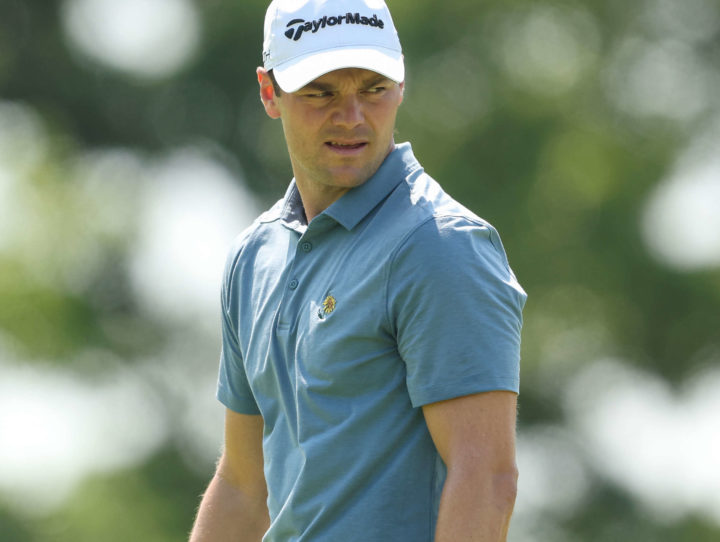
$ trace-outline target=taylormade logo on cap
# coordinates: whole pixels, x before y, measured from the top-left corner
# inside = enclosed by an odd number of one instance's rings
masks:
[[[347,13],[346,15],[330,16],[324,16],[320,19],[306,22],[304,19],[294,19],[287,24],[287,28],[297,24],[297,28],[292,28],[285,32],[285,36],[295,41],[299,40],[304,32],[310,32],[315,33],[320,29],[329,26],[342,25],[344,20],[348,24],[362,24],[377,27],[381,29],[384,28],[384,22],[374,14],[370,17],[366,17],[362,16],[358,13]]]
[[[264,67],[268,70],[272,69],[279,85],[285,92],[293,92],[326,73],[342,68],[361,68],[377,72],[399,83],[404,80],[404,67],[401,46],[389,10],[383,0],[273,0],[266,13],[265,20],[263,52]]]

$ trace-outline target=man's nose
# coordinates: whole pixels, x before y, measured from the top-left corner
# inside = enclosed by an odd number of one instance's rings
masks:
[[[337,108],[333,115],[333,122],[337,125],[347,128],[351,128],[359,125],[364,122],[364,116],[362,104],[357,96],[355,94],[346,96],[339,101]]]

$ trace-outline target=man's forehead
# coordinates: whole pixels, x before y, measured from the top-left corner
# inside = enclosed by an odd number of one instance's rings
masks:
[[[382,81],[389,80],[389,78],[379,73],[370,70],[359,68],[345,68],[329,72],[313,80],[304,87],[315,88],[320,86],[335,85],[347,82],[356,82],[360,84],[374,84]]]

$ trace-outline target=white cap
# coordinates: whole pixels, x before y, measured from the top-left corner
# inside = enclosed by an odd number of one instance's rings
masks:
[[[283,91],[294,92],[325,73],[343,68],[362,68],[376,72],[399,83],[404,80],[404,65],[400,42],[388,8],[383,0],[273,0],[266,13],[264,31],[263,57],[265,70],[272,69],[276,80]]]

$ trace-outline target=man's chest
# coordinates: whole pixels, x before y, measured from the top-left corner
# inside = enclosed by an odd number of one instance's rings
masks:
[[[238,299],[238,337],[249,382],[258,399],[282,397],[349,397],[372,392],[378,385],[400,381],[404,370],[400,362],[387,314],[387,294],[388,252],[379,239],[371,242],[358,235],[346,235],[344,231],[329,235],[303,235],[280,231],[244,259],[237,272],[240,289]]]

